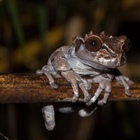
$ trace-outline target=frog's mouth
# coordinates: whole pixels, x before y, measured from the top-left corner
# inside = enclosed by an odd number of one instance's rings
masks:
[[[94,61],[95,61],[102,65],[106,66],[110,68],[114,68],[118,67],[122,65],[126,62],[126,56],[123,52],[117,53],[116,53],[111,50],[111,52],[108,48],[104,48],[99,51],[97,53],[94,59]]]
[[[81,62],[96,69],[103,70],[113,69],[118,67],[122,65],[126,62],[126,58],[120,53],[120,55],[115,53],[110,52],[104,49],[101,51],[99,51],[95,54],[97,55],[91,56],[91,53],[89,58],[88,56],[90,55],[87,52],[84,58],[82,57],[85,53],[86,52],[78,54],[78,56]]]
[[[110,52],[108,49],[104,48],[99,51],[97,53],[93,61],[97,62],[102,65],[109,67],[115,67],[119,65],[119,56],[118,58],[117,54]]]

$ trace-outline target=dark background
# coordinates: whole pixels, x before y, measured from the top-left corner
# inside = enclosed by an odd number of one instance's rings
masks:
[[[0,73],[25,73],[30,72],[35,73],[36,70],[46,64],[49,56],[55,49],[63,45],[71,44],[72,37],[78,35],[85,36],[83,35],[91,30],[95,33],[99,33],[103,30],[110,35],[127,35],[132,43],[132,48],[128,55],[128,60],[126,65],[120,68],[120,71],[133,79],[139,79],[140,75],[140,48],[139,44],[140,38],[140,0],[28,0],[0,0]],[[124,139],[140,139],[140,101],[121,101],[119,102],[109,102],[105,105],[97,110],[92,116],[85,118],[80,118],[76,112],[71,114],[63,114],[56,112],[56,127],[53,132],[49,132],[45,129],[43,117],[42,116],[40,104],[0,104],[0,133],[6,136],[11,140],[80,140],[103,139],[113,140]],[[0,139],[5,139],[1,136],[0,134]]]

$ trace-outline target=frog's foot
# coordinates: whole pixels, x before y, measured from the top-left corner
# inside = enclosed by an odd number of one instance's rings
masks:
[[[49,81],[50,86],[55,89],[55,88],[59,88],[58,87],[57,83],[56,85],[53,78],[49,72],[45,71],[44,72],[44,73],[47,77]]]
[[[128,96],[131,96],[130,88],[130,84],[131,85],[135,83],[127,77],[122,75],[118,76],[115,77],[115,78],[119,84],[124,86],[125,90],[125,94]]]
[[[81,76],[74,72],[75,71],[69,70],[67,71],[62,71],[61,74],[69,83],[70,81],[74,94],[74,95],[72,99],[72,102],[76,102],[77,101],[79,96],[78,87],[79,86],[82,91],[84,95],[84,102],[86,102],[90,100],[90,96],[82,80]]]
[[[98,101],[98,105],[104,105],[107,101],[110,94],[109,93],[105,93],[104,96],[104,98]]]
[[[53,78],[51,74],[53,74],[55,76],[60,78],[61,76],[54,71],[52,71],[51,67],[48,65],[47,65],[43,66],[43,67],[40,71],[39,68],[36,72],[37,75],[41,75],[45,74],[47,77],[49,81],[49,83],[52,89],[53,87],[54,89],[59,87],[58,86],[57,83],[56,85]]]
[[[111,91],[111,86],[112,88],[111,84],[111,80],[108,78],[103,77],[103,76],[100,75],[94,78],[93,79],[94,84],[95,83],[99,83],[99,85],[94,95],[90,100],[90,101],[85,104],[88,106],[89,106],[93,103],[95,103],[102,92],[104,89],[104,96],[102,100],[98,101],[98,104],[101,105],[102,105],[107,102],[107,100]]]

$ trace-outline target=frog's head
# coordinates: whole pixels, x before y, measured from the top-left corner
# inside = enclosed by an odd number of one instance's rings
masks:
[[[125,64],[126,60],[126,52],[128,52],[131,47],[131,44],[129,40],[126,36],[122,35],[118,37],[114,36],[109,36],[104,33],[106,32],[102,32],[98,35],[96,35],[91,32],[88,33],[90,34],[86,34],[84,38],[78,37],[77,36],[74,40],[75,51],[75,55],[84,63],[93,67],[101,69],[106,68],[115,68],[124,64]]]

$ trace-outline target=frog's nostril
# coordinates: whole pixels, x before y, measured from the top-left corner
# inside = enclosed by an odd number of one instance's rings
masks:
[[[99,54],[100,54],[101,57],[109,57],[110,55],[110,53],[106,50],[108,49],[102,49]]]

